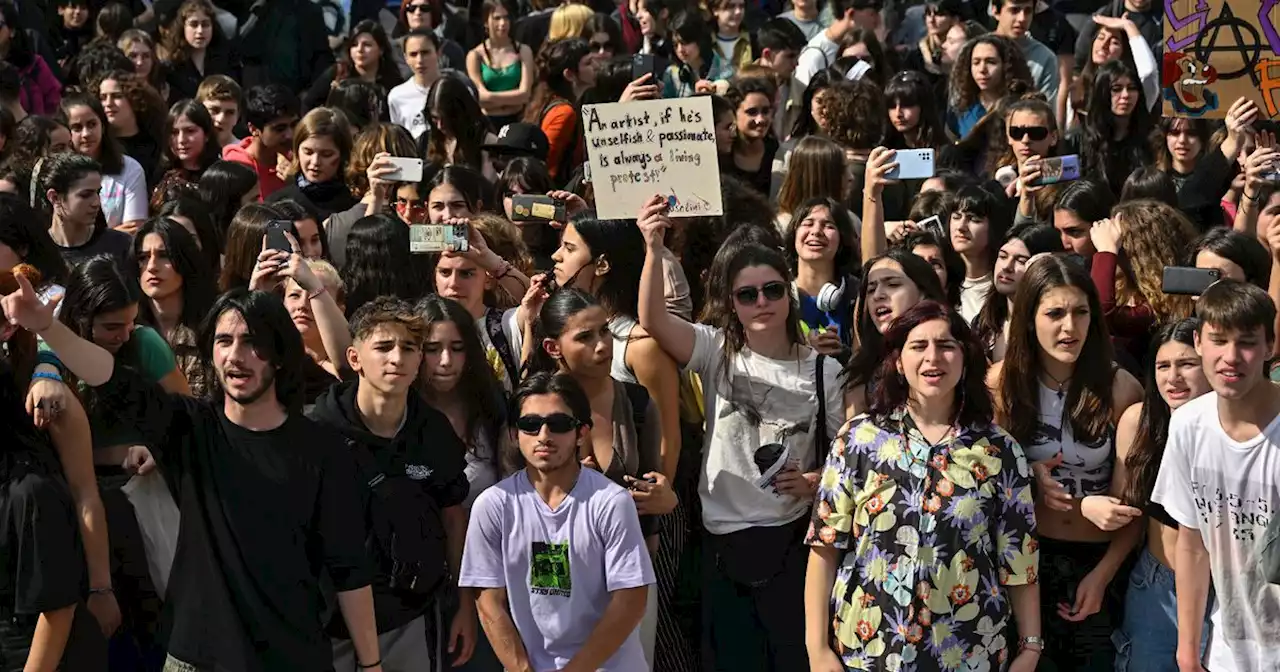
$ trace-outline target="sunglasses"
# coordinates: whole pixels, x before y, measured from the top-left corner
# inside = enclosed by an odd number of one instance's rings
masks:
[[[533,435],[539,434],[544,426],[548,428],[551,433],[560,434],[571,432],[581,426],[581,422],[572,416],[564,413],[555,413],[548,416],[532,415],[524,415],[519,417],[515,424],[517,429],[524,434]]]
[[[612,51],[610,42],[606,41],[597,41],[593,40],[588,43],[591,51],[604,53],[602,52]]]
[[[1010,126],[1008,129],[1008,135],[1010,139],[1017,141],[1021,141],[1025,135],[1032,141],[1041,141],[1047,138],[1050,132],[1047,127],[1033,126],[1028,127],[1018,126]]]
[[[418,13],[427,12],[431,11],[431,6],[428,4],[411,4],[405,8],[406,13]]]
[[[779,281],[773,281],[759,287],[751,286],[742,287],[734,291],[734,298],[739,304],[748,305],[755,305],[762,293],[768,302],[775,302],[780,300],[787,294],[787,285]]]

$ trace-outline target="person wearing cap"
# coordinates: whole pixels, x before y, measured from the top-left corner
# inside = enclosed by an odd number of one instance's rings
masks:
[[[549,150],[549,142],[546,135],[539,126],[525,122],[515,122],[503,126],[499,131],[495,141],[484,145],[483,149],[488,153],[496,171],[501,172],[509,160],[522,156],[532,157],[545,164]]]

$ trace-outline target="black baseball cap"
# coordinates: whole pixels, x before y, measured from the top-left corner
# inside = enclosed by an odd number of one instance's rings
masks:
[[[496,142],[484,145],[484,149],[497,154],[512,156],[526,155],[545,161],[549,151],[549,142],[545,134],[538,125],[524,122],[514,122],[501,127]]]

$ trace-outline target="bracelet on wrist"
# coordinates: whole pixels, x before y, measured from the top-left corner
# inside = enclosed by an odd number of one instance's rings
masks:
[[[1031,650],[1040,653],[1043,651],[1045,642],[1040,636],[1028,636],[1019,638],[1019,650]]]
[[[111,587],[102,587],[100,588],[91,588],[89,591],[89,595],[91,596],[99,594],[114,594],[114,589]]]
[[[60,374],[52,372],[38,371],[32,374],[32,381],[42,379],[51,380],[56,382],[63,383],[64,381]]]
[[[1252,196],[1248,194],[1247,190],[1243,190],[1242,194],[1244,198],[1251,202],[1256,203],[1260,200],[1260,194],[1256,194]]]
[[[308,294],[308,301],[311,301],[317,299],[328,291],[327,286],[323,286],[314,292]]]
[[[361,663],[357,661],[357,668],[362,670],[375,668],[381,666],[382,662],[379,658],[378,660],[371,664],[366,665]]]

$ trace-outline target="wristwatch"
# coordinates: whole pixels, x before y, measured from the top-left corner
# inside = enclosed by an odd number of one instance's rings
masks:
[[[1029,636],[1020,638],[1019,643],[1019,650],[1028,649],[1042,652],[1045,647],[1045,640],[1038,636]]]

